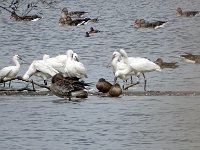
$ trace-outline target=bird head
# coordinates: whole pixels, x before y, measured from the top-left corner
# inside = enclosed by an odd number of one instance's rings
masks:
[[[78,62],[79,62],[78,55],[77,53],[73,53],[72,56],[73,60],[77,61]]]
[[[20,59],[21,61],[22,59],[20,56],[16,54],[16,55],[13,56],[13,59],[18,60]]]
[[[73,52],[74,54],[73,50],[68,50],[67,53],[67,57],[71,59],[73,59]]]

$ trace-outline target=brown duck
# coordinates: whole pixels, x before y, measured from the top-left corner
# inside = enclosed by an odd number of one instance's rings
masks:
[[[91,18],[83,18],[71,20],[73,19],[69,16],[65,17],[67,18],[60,18],[59,21],[59,25],[63,25],[76,26],[83,25],[87,23],[87,22],[91,20]]]
[[[110,89],[112,86],[112,84],[107,81],[103,78],[100,78],[96,84],[96,88],[101,92],[103,93],[107,93]]]
[[[177,62],[165,62],[160,58],[159,58],[153,63],[155,63],[161,67],[162,69],[165,68],[174,68],[178,67]]]
[[[188,17],[195,16],[200,13],[198,12],[200,11],[182,11],[182,10],[179,6],[176,10],[176,16],[181,16]]]
[[[159,21],[149,22],[143,19],[136,19],[134,23],[134,27],[139,28],[157,28],[161,26],[167,22],[165,21]]]
[[[108,93],[108,96],[114,97],[118,97],[122,94],[122,90],[120,85],[117,83],[111,87]]]
[[[89,85],[85,83],[77,80],[78,79],[68,78],[64,78],[62,74],[60,72],[52,77],[52,83],[50,87],[51,92],[55,95],[62,98],[69,98],[70,101],[71,99],[71,97],[86,98],[87,98],[88,94],[86,90],[85,91],[85,86],[87,86]]]
[[[95,29],[92,27],[91,26],[89,33],[89,34],[94,33],[96,33],[101,32],[99,30]]]
[[[61,11],[61,17],[64,18],[67,16],[74,16],[81,17],[85,14],[89,12],[81,11],[73,11],[69,12],[67,8],[65,6]]]
[[[20,16],[15,13],[15,12],[14,10],[11,14],[10,19],[14,20],[15,21],[32,21],[41,19],[43,17],[36,15],[24,16]]]
[[[190,53],[186,53],[182,55],[179,56],[184,59],[185,59],[185,61],[193,63],[200,63],[200,55],[194,55]]]

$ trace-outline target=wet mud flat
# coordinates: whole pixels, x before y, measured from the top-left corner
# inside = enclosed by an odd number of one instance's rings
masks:
[[[123,94],[121,96],[155,96],[200,96],[200,91],[123,91]],[[30,89],[23,89],[5,88],[0,88],[0,96],[4,96],[6,95],[10,96],[14,95],[23,96],[50,96],[52,95],[51,91],[48,90],[44,88],[36,89],[38,90],[34,91]],[[89,96],[102,96],[106,97],[106,95],[102,93],[95,91],[89,91]]]

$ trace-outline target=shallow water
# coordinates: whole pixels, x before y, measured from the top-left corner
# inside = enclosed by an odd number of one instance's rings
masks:
[[[129,56],[137,56],[149,58],[153,61],[160,57],[167,61],[178,61],[179,67],[175,69],[163,69],[162,72],[152,72],[146,74],[147,80],[147,90],[173,90],[177,91],[182,90],[190,90],[199,91],[200,87],[200,68],[198,64],[191,64],[183,61],[178,57],[185,52],[191,52],[195,54],[199,54],[200,47],[199,43],[200,39],[200,16],[189,18],[179,18],[175,16],[176,7],[181,7],[185,10],[199,10],[200,0],[180,0],[176,1],[148,0],[133,1],[125,0],[121,2],[114,0],[107,1],[103,0],[96,1],[88,0],[77,0],[75,1],[62,1],[54,8],[43,10],[43,18],[36,22],[15,22],[10,20],[8,12],[2,11],[0,18],[0,68],[12,63],[11,59],[14,54],[19,54],[25,59],[30,62],[35,59],[41,59],[44,54],[48,54],[53,57],[59,54],[65,54],[66,50],[73,49],[79,56],[81,61],[86,66],[88,74],[87,82],[94,83],[90,88],[95,89],[95,83],[101,76],[113,82],[113,75],[111,69],[105,67],[111,59],[113,51],[123,48],[128,52]],[[200,114],[199,109],[199,96],[189,97],[172,97],[167,96],[161,97],[142,97],[124,96],[118,99],[102,98],[93,96],[82,102],[78,103],[67,103],[57,97],[51,96],[32,97],[26,96],[0,96],[0,142],[1,140],[0,149],[110,149],[160,149],[199,149],[200,145],[199,136],[199,118]],[[58,26],[57,22],[59,18],[60,8],[67,5],[69,10],[82,10],[90,12],[85,16],[93,18],[99,17],[99,23],[89,23],[85,26],[73,27],[62,27]],[[168,22],[164,28],[154,29],[137,29],[133,28],[132,23],[136,18],[143,18],[147,20],[167,20]],[[88,38],[85,37],[85,32],[89,30],[91,26],[103,31]],[[23,75],[28,68],[28,64],[22,64],[20,70],[19,75]],[[143,80],[141,77],[141,84],[130,90],[143,91]],[[17,87],[22,84],[16,81],[11,85]],[[32,78],[42,82],[42,79]]]

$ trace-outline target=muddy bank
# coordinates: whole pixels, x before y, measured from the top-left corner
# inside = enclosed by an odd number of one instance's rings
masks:
[[[200,91],[145,91],[147,92],[141,91],[124,91],[123,93],[124,95],[133,96],[200,96]]]
[[[123,91],[123,95],[130,96],[200,96],[200,91]],[[41,89],[34,91],[30,89],[26,90],[22,89],[18,89],[4,88],[0,88],[0,96],[3,95],[8,95],[15,96],[13,95],[26,96],[45,96],[52,95],[50,91],[46,89]],[[107,96],[99,92],[93,92],[89,91],[89,96]]]

